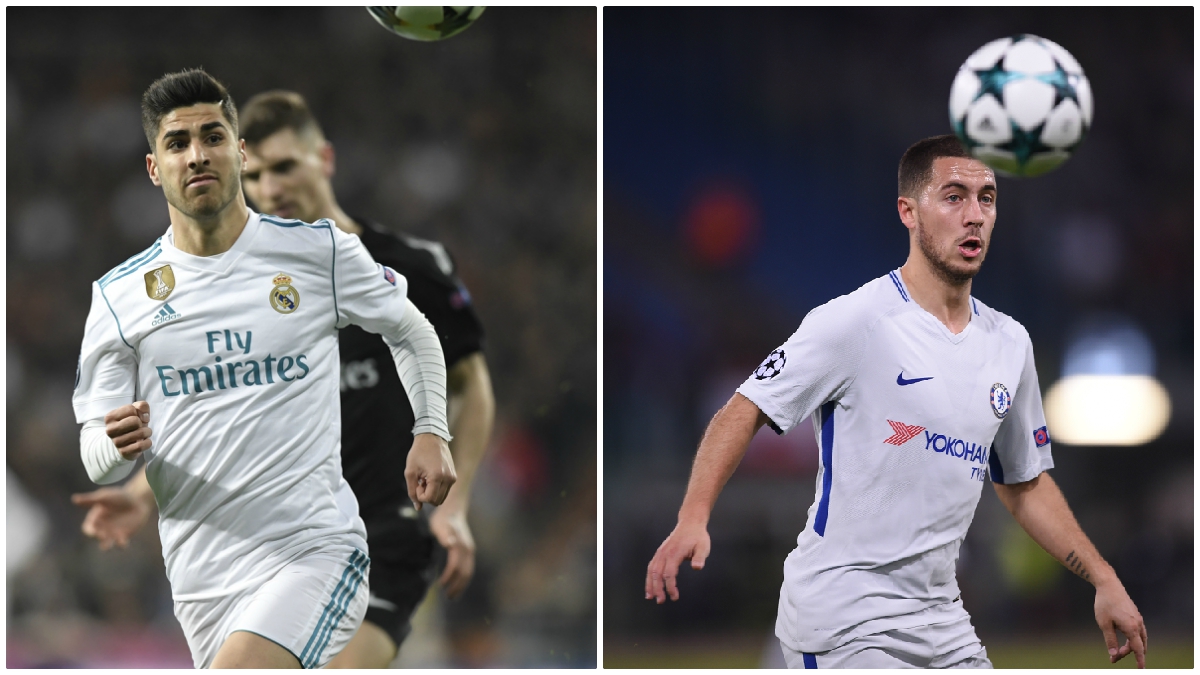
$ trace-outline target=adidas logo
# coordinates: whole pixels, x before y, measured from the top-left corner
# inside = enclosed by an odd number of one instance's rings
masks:
[[[164,323],[180,318],[182,315],[176,312],[167,302],[166,302],[152,321],[152,326],[158,326]]]

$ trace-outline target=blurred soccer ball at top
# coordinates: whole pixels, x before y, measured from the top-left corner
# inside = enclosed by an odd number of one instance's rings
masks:
[[[960,68],[951,88],[949,110],[954,131],[972,155],[1002,174],[1020,177],[1033,177],[1050,171],[1065,161],[1081,143],[1092,123],[1093,101],[1090,85],[1078,61],[1058,44],[1037,36],[1025,34],[992,41],[974,52]]]
[[[379,24],[402,37],[420,41],[437,41],[456,35],[470,26],[483,12],[485,7],[406,6],[402,7],[366,7]]]

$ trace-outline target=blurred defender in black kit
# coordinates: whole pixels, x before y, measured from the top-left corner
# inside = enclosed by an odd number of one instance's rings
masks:
[[[338,206],[330,183],[335,170],[335,154],[301,96],[293,92],[269,91],[251,98],[239,114],[248,160],[242,179],[246,194],[263,213],[310,222],[329,217],[343,231],[358,235],[375,260],[403,275],[408,281],[408,296],[435,327],[446,358],[452,452],[458,479],[444,503],[430,516],[416,510],[409,499],[404,480],[407,450],[412,443],[413,413],[392,362],[391,353],[381,338],[353,325],[340,331],[343,474],[355,493],[367,531],[371,561],[369,606],[361,629],[328,667],[386,668],[411,629],[410,620],[435,577],[451,599],[461,594],[473,575],[475,545],[466,519],[470,488],[493,424],[494,402],[488,369],[482,351],[483,329],[448,252],[437,242],[390,234],[371,222],[350,217]],[[76,503],[89,509],[82,529],[108,549],[113,543],[124,546],[133,532],[147,522],[156,504],[142,472],[121,488],[106,488],[74,497]]]

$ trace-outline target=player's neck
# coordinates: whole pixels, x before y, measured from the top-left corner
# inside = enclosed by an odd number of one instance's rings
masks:
[[[901,269],[901,274],[909,295],[916,304],[939,320],[955,335],[961,333],[969,323],[971,314],[970,303],[971,279],[962,284],[951,284],[939,276],[923,261],[911,256]]]
[[[350,234],[360,235],[362,231],[362,226],[351,219],[340,207],[336,202],[331,200],[328,205],[319,211],[319,218],[327,218],[332,220],[337,226],[341,230]]]
[[[219,213],[210,218],[200,219],[190,216],[168,205],[173,235],[173,245],[182,252],[201,257],[216,255],[228,251],[238,239],[244,229],[250,213],[241,193]]]

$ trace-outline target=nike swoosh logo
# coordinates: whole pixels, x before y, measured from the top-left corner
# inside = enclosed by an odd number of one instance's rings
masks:
[[[903,370],[898,376],[896,382],[899,386],[904,386],[927,380],[933,379],[933,376],[928,377],[909,379],[907,380],[903,378]]]

